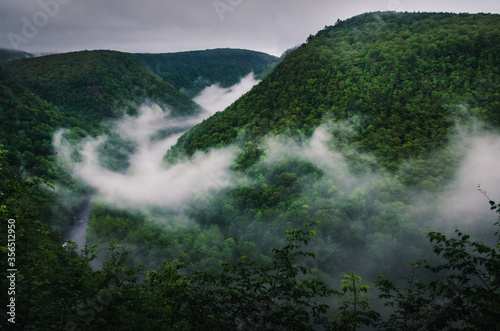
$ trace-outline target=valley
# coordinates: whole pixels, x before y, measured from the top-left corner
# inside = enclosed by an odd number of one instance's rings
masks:
[[[130,166],[125,175],[111,172],[96,162],[99,157],[98,150],[103,141],[96,141],[97,145],[87,154],[87,158],[93,158],[95,163],[90,164],[84,160],[86,170],[73,167],[72,173],[80,177],[86,184],[95,188],[100,195],[112,196],[113,202],[109,202],[122,208],[136,204],[153,203],[171,208],[184,200],[179,198],[182,186],[186,186],[186,180],[179,184],[175,184],[178,176],[188,178],[194,185],[199,186],[203,177],[209,178],[209,185],[203,190],[212,190],[220,184],[219,172],[224,170],[215,168],[194,177],[185,164],[178,165],[176,169],[163,169],[162,165],[165,152],[176,143],[179,137],[195,125],[201,122],[215,113],[223,110],[257,83],[252,72],[234,86],[227,88],[223,88],[218,84],[211,85],[202,90],[193,100],[202,107],[202,111],[195,116],[180,117],[172,117],[157,105],[143,105],[138,111],[138,117],[128,116],[117,121],[112,126],[123,139],[129,139],[137,146],[134,154],[128,156]],[[89,218],[89,211],[88,207],[76,215],[78,222],[69,232],[67,239],[77,243],[79,247],[84,247],[86,243],[85,236]],[[60,157],[66,158],[66,162],[70,163],[70,153],[76,152],[77,146],[64,145],[61,138],[56,138],[54,143]],[[176,187],[163,190],[157,185],[166,185]],[[157,197],[148,196],[146,191],[153,192]],[[205,167],[201,162],[194,167],[199,168]],[[108,191],[111,184],[116,190]],[[118,190],[122,194],[117,198]],[[74,150],[69,153],[68,148]]]
[[[498,222],[500,122],[500,16],[489,14],[408,13],[378,12],[360,15],[326,27],[280,58],[254,51],[226,49],[157,54],[87,51],[33,57],[21,53],[0,63],[0,165],[1,215],[23,221],[18,233],[19,263],[24,266],[17,300],[30,303],[18,308],[18,319],[25,328],[52,329],[43,321],[57,313],[54,329],[85,325],[90,329],[271,329],[386,330],[449,329],[494,330],[498,307]],[[90,304],[107,292],[113,304],[86,316]]]

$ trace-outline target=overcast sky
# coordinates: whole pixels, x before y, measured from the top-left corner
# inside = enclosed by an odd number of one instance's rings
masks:
[[[479,12],[500,13],[500,0],[354,0],[348,1],[326,0],[0,0],[0,47],[15,49],[36,53],[76,51],[86,49],[110,49],[131,52],[174,52],[178,51],[229,47],[256,50],[279,56],[286,49],[303,43],[310,34],[314,34],[325,26],[334,24],[338,18],[345,19],[365,12],[393,10],[398,11],[412,11]]]

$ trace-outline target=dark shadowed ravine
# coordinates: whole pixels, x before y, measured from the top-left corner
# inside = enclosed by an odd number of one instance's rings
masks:
[[[91,209],[90,202],[90,197],[82,204],[78,211],[74,214],[71,226],[67,228],[64,235],[67,241],[75,242],[78,246],[77,251],[81,253],[81,249],[85,247],[86,241],[86,231],[88,226],[89,218],[89,214]]]

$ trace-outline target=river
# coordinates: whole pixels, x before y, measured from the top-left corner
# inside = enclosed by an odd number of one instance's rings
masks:
[[[90,203],[90,199],[87,199],[82,205],[78,211],[74,214],[73,219],[72,225],[66,229],[64,236],[67,240],[75,242],[78,246],[77,251],[81,254],[81,250],[85,247],[86,241],[86,233],[88,225],[89,219],[89,215],[91,208]]]

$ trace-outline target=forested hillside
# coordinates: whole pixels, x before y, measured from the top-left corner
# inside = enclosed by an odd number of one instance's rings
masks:
[[[16,324],[6,321],[13,316],[4,314],[0,327],[43,330],[251,330],[255,329],[288,330],[499,330],[496,320],[500,313],[499,240],[497,158],[500,118],[500,16],[483,14],[401,13],[385,12],[360,15],[324,28],[290,53],[254,88],[235,103],[189,130],[169,152],[159,149],[159,165],[132,166],[129,156],[139,154],[175,132],[177,118],[158,116],[154,107],[134,109],[143,98],[172,106],[173,115],[194,114],[198,108],[175,88],[185,88],[188,95],[216,81],[229,85],[257,63],[273,64],[273,58],[243,51],[225,70],[214,54],[235,56],[234,49],[139,56],[156,75],[147,70],[135,55],[104,51],[71,53],[7,62],[0,73],[0,145],[0,214],[8,232],[16,234],[15,251],[2,236],[2,270],[14,267],[6,256],[15,252],[16,280]],[[62,247],[63,238],[49,226],[76,207],[63,198],[79,195],[92,200],[86,247],[80,256],[71,242]],[[72,173],[75,169],[109,184],[100,190]],[[50,145],[50,137],[59,126],[69,129],[57,136],[66,142]],[[138,134],[143,145],[135,145],[122,137]],[[126,191],[132,191],[138,201],[123,201]],[[55,204],[52,185],[63,199]],[[98,254],[100,268],[89,267]],[[3,277],[2,288],[10,286],[11,279]],[[203,71],[207,63],[215,64],[209,71]],[[129,114],[118,120],[126,107]],[[206,74],[210,81],[197,80]]]
[[[48,101],[58,106],[65,115],[98,122],[102,120],[121,116],[124,110],[134,110],[146,99],[169,106],[174,114],[183,115],[191,114],[197,111],[197,105],[172,86],[147,70],[134,55],[125,53],[109,51],[84,51],[80,52],[60,54],[9,62],[3,65],[4,70],[21,84]]]
[[[195,114],[200,110],[199,106],[163,80],[150,72],[131,54],[106,51],[84,51],[11,61],[2,64],[2,87],[1,120],[2,134],[0,142],[8,152],[6,156],[10,167],[4,167],[15,173],[22,170],[24,175],[32,175],[58,182],[59,196],[66,195],[65,199],[57,199],[57,195],[49,190],[44,193],[53,206],[46,205],[43,210],[45,223],[62,229],[71,222],[73,210],[79,205],[90,190],[71,177],[70,173],[57,162],[52,144],[52,139],[56,129],[68,128],[66,137],[77,140],[88,135],[96,136],[109,132],[109,127],[101,121],[119,117],[128,112],[134,113],[143,102],[154,102],[168,107],[173,116],[185,116]],[[102,151],[109,158],[113,158],[113,162],[103,161],[114,170],[127,162],[127,155],[134,147],[115,135],[107,141]]]
[[[362,151],[371,153],[389,170],[411,155],[419,155],[441,145],[445,141],[455,118],[462,116],[459,105],[467,105],[469,114],[474,113],[493,124],[499,125],[500,96],[498,92],[500,44],[497,15],[480,15],[378,13],[362,15],[326,28],[285,58],[261,84],[224,112],[216,115],[194,129],[179,140],[178,147],[188,152],[234,141],[238,133],[244,131],[249,141],[261,137],[268,133],[301,132],[309,137],[316,127],[326,119],[339,121],[357,118],[356,133],[349,138],[349,144]]]
[[[64,116],[58,108],[21,86],[2,72],[0,72],[0,147],[3,151],[1,186],[2,195],[0,199],[6,199],[15,193],[18,183],[23,177],[32,178],[36,181],[47,180],[72,187],[74,193],[86,192],[81,185],[71,177],[67,170],[59,166],[52,144],[52,138],[55,130],[64,126],[77,128],[83,125],[75,119]],[[52,226],[66,226],[73,214],[71,199],[64,200],[57,194],[44,185],[29,187],[29,192],[38,196],[38,200],[47,202],[37,207],[41,217],[41,221]]]
[[[30,168],[32,166],[41,167],[43,163],[43,159],[52,155],[53,151],[51,143],[53,131],[58,127],[63,126],[63,117],[58,108],[47,102],[24,88],[8,77],[2,72],[0,72],[0,97],[2,101],[0,105],[0,123],[2,123],[2,129],[0,133],[0,140],[3,144],[3,148],[12,151],[18,151],[19,155],[11,152],[8,157],[12,163],[20,167],[22,163]],[[47,172],[42,170],[30,169],[34,174],[39,175]],[[21,158],[25,161],[21,162]]]
[[[212,84],[218,83],[223,87],[229,87],[235,84],[243,77],[253,71],[259,80],[266,76],[277,63],[279,59],[264,53],[246,50],[236,49],[214,49],[212,50],[180,52],[176,53],[152,54],[136,54],[141,61],[153,72],[185,93],[189,96],[193,97],[206,87]]]

